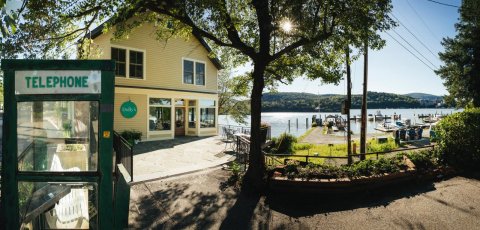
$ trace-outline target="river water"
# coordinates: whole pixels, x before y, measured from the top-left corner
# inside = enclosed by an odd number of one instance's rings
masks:
[[[340,113],[296,112],[268,112],[266,113],[262,113],[262,122],[270,123],[271,127],[272,137],[278,136],[284,132],[290,133],[296,136],[301,136],[308,128],[305,120],[308,119],[308,126],[311,126],[311,119],[313,115],[320,116],[325,121],[325,116],[332,115],[340,115]],[[464,110],[448,109],[368,109],[366,114],[374,114],[379,110],[384,115],[390,116],[394,114],[401,115],[401,119],[411,119],[411,123],[422,122],[418,117],[419,114],[444,114],[444,115],[462,111]],[[230,125],[249,126],[250,118],[247,118],[247,124],[239,124],[227,115],[219,115],[219,124],[224,125]],[[376,124],[384,121],[367,121],[367,133],[382,133],[374,129],[378,125]],[[355,135],[360,133],[360,121],[351,121],[352,130]],[[351,117],[360,115],[361,113],[360,109],[351,109]],[[343,132],[338,132],[339,135],[343,135]],[[343,118],[347,118],[345,114]],[[297,125],[297,119],[298,121],[298,128]],[[290,122],[290,128],[289,125],[289,120]]]

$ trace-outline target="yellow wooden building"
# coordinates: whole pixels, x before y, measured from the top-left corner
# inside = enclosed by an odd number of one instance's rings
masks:
[[[103,24],[91,32],[92,46],[97,54],[94,59],[115,59],[116,65],[114,119],[114,129],[119,132],[126,130],[136,130],[142,132],[142,141],[149,140],[171,139],[177,136],[204,136],[217,134],[218,111],[217,74],[222,67],[218,59],[208,57],[211,48],[198,36],[193,36],[188,40],[181,38],[170,39],[166,41],[158,41],[155,37],[153,24],[145,24],[132,31],[126,39],[114,40],[111,31],[102,33]],[[135,115],[135,105],[137,110]]]

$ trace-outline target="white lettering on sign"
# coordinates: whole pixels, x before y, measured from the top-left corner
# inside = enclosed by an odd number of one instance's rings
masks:
[[[101,94],[101,71],[97,70],[32,70],[30,71],[15,71],[15,94],[19,95],[20,94]]]

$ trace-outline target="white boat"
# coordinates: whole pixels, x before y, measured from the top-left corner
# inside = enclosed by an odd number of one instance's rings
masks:
[[[380,121],[384,120],[384,116],[382,114],[380,110],[377,110],[376,114],[375,115],[375,119],[376,121]]]
[[[384,122],[379,124],[378,124],[376,128],[375,126],[375,129],[380,131],[387,132],[392,132],[398,128],[399,127],[395,126],[397,125],[390,122]]]

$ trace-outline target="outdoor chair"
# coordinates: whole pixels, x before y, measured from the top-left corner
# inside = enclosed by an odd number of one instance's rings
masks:
[[[226,144],[225,145],[224,151],[228,149],[232,150],[233,152],[235,149],[235,138],[233,130],[232,130],[225,128],[225,133],[226,139],[225,139],[222,141]]]
[[[46,217],[47,222],[50,227],[61,228],[83,228],[82,223],[88,223],[89,219],[88,202],[88,193],[87,189],[83,188],[72,188],[69,194],[60,199],[53,209],[49,212],[47,212]],[[55,154],[52,160],[51,171],[80,171],[79,167],[68,168],[70,169],[64,169],[61,164],[59,157]]]

